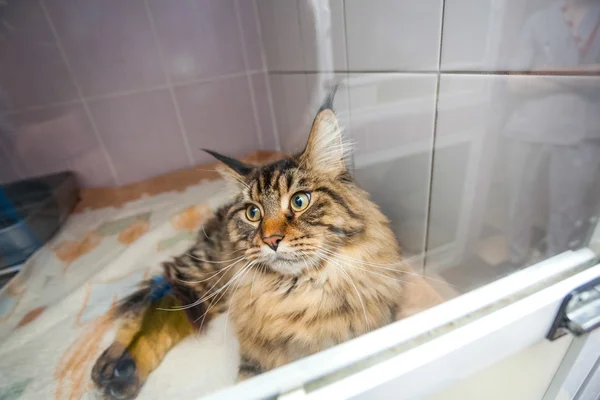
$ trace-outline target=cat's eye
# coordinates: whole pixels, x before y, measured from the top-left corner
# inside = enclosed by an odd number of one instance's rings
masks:
[[[246,209],[246,217],[249,221],[254,222],[258,222],[261,218],[261,213],[259,208],[255,205],[251,204]]]
[[[293,195],[291,199],[290,204],[291,208],[295,211],[301,211],[307,208],[310,202],[310,194],[305,192],[298,192]]]

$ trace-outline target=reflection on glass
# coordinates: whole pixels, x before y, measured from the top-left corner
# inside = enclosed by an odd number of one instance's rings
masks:
[[[586,245],[591,230],[597,222],[600,205],[600,79],[596,72],[600,66],[600,2],[591,0],[556,1],[516,3],[500,1],[497,6],[504,10],[502,26],[508,27],[510,20],[518,14],[517,31],[510,50],[496,63],[499,69],[512,71],[509,75],[491,72],[484,74],[441,74],[434,155],[425,269],[467,290],[490,282],[514,271],[570,249],[576,249]],[[488,36],[513,36],[505,27],[499,33],[490,28]],[[452,60],[454,48],[448,46],[448,58]],[[527,17],[521,17],[526,8]]]
[[[596,202],[593,191],[600,164],[600,92],[586,80],[538,76],[528,80],[508,79],[508,89],[513,95],[513,103],[502,131],[508,151],[507,161],[509,184],[509,199],[507,233],[509,263],[517,267],[531,262],[532,252],[545,258],[580,246],[594,218],[590,218]],[[529,16],[512,60],[513,67],[522,70],[543,70],[552,65],[562,65],[573,71],[585,71],[589,65],[598,65],[600,58],[600,40],[596,40],[600,26],[600,2],[589,0],[569,0],[554,3]],[[532,238],[534,209],[542,180],[548,180],[542,192],[548,200],[548,214],[543,237],[537,241]]]
[[[511,69],[518,70],[548,70],[589,71],[599,66],[600,48],[600,43],[597,39],[600,28],[600,2],[593,0],[560,0],[551,3],[530,15],[526,20],[522,30],[516,43],[516,51],[511,60]]]

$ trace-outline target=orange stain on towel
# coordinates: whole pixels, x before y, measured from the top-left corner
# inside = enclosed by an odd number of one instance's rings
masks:
[[[95,361],[105,346],[103,339],[105,335],[111,328],[113,324],[112,312],[108,312],[103,316],[98,318],[91,322],[85,330],[69,348],[65,352],[58,363],[54,374],[57,384],[55,395],[55,400],[71,400],[80,399],[89,391],[93,389],[93,383],[91,379],[91,370]]]
[[[149,230],[149,221],[145,220],[138,219],[131,223],[129,226],[119,233],[118,237],[118,241],[123,244],[129,245],[135,241]]]
[[[210,208],[207,204],[200,204],[198,205],[190,206],[171,218],[171,225],[177,230],[195,231],[199,229],[200,225],[212,215],[212,212]]]
[[[55,249],[55,254],[60,260],[69,264],[91,251],[99,245],[103,238],[95,232],[92,231],[87,233],[81,241],[65,241],[60,243]],[[65,268],[68,268],[68,264]]]

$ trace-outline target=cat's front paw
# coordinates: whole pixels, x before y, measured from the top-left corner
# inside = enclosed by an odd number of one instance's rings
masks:
[[[134,399],[138,393],[143,383],[140,378],[135,359],[131,355],[131,354],[122,344],[115,342],[107,349],[102,354],[96,362],[92,370],[92,380],[107,398],[117,400]]]

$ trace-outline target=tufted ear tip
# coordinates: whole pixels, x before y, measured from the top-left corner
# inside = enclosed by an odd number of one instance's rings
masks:
[[[333,104],[334,102],[335,96],[339,87],[339,84],[335,83],[332,87],[324,100],[317,113],[317,115],[323,111],[328,110],[332,110],[330,111],[335,112],[333,108]]]
[[[306,166],[312,169],[329,175],[336,176],[345,171],[345,152],[347,148],[344,144],[340,126],[333,110],[333,103],[336,92],[338,88],[337,84],[332,88],[319,110],[313,122],[306,147],[300,156]]]
[[[229,170],[230,170],[238,175],[244,176],[250,174],[253,170],[255,168],[238,160],[221,154],[211,150],[205,149],[201,149],[223,163],[227,166]]]

